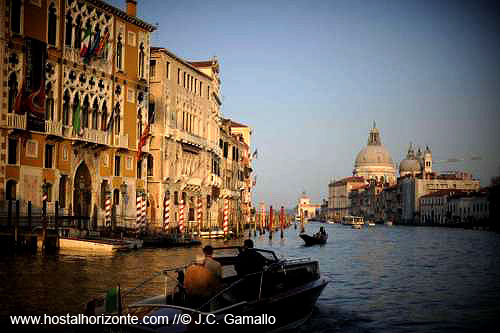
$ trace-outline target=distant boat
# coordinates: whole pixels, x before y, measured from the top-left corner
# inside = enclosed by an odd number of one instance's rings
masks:
[[[365,225],[370,226],[375,226],[375,223],[372,221],[369,220],[365,222]]]
[[[354,229],[361,229],[362,227],[362,225],[360,224],[353,224],[352,227]]]
[[[342,224],[347,225],[363,225],[364,223],[364,218],[362,217],[354,216],[346,215],[348,216],[344,216],[342,220]]]
[[[387,222],[386,220],[384,224],[388,226],[392,226],[393,224],[393,222],[389,220]]]
[[[328,238],[328,234],[322,234],[318,233],[313,236],[308,235],[304,233],[299,235],[304,241],[306,246],[308,246],[320,244],[324,244],[326,243]]]

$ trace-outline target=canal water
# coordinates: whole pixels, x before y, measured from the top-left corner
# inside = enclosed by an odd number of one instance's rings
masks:
[[[284,239],[280,239],[279,232],[274,234],[274,239],[270,241],[267,234],[255,237],[256,247],[272,249],[287,257],[311,257],[319,260],[322,274],[331,281],[322,294],[310,319],[300,328],[298,332],[391,332],[496,331],[500,325],[500,235],[490,232],[445,228],[390,226],[379,225],[356,230],[340,225],[324,225],[329,233],[328,243],[323,246],[304,247],[297,230],[291,228],[286,231]],[[92,255],[74,252],[63,252],[56,255],[28,254],[0,256],[0,314],[2,323],[6,323],[9,315],[19,315],[80,313],[85,302],[119,283],[125,289],[135,285],[162,269],[187,263],[201,256],[201,248],[180,249],[145,249],[112,255]],[[320,223],[306,224],[306,231],[311,233],[319,229]],[[225,242],[212,240],[212,245],[220,246]],[[230,245],[240,244],[242,240],[224,243]]]

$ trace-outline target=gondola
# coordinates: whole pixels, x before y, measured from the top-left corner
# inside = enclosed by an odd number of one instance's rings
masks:
[[[303,233],[299,235],[304,241],[306,246],[310,246],[320,244],[320,245],[326,243],[328,238],[328,234],[316,234],[313,236],[308,235],[304,233]]]
[[[295,328],[305,322],[311,313],[318,298],[329,281],[320,276],[319,262],[308,258],[286,259],[278,258],[272,250],[254,249],[266,258],[267,264],[262,271],[243,276],[233,275],[223,276],[223,286],[207,299],[192,299],[187,295],[181,293],[179,287],[184,280],[189,280],[180,271],[188,273],[192,265],[158,272],[158,277],[165,280],[165,293],[130,303],[122,300],[127,297],[128,291],[119,293],[118,310],[99,312],[95,303],[88,314],[130,315],[139,317],[139,323],[132,325],[123,325],[119,327],[120,332],[188,332],[211,331],[215,329],[220,332],[234,332],[235,328],[239,331],[272,331]],[[233,266],[238,263],[238,253],[242,251],[241,247],[214,248],[214,259],[221,263],[224,272],[234,272]],[[151,325],[142,321],[144,316],[153,317],[167,316],[170,320],[169,325]],[[173,286],[170,274],[178,273],[174,289],[167,288],[167,282]],[[178,317],[188,315],[193,320],[189,323],[179,321]],[[242,318],[255,321],[253,323],[248,321],[234,325],[234,321]],[[216,256],[221,250],[224,256]],[[112,328],[118,329],[117,325]]]

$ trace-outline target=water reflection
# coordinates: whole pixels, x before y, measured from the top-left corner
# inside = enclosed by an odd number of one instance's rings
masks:
[[[285,232],[285,238],[281,239],[278,231],[270,241],[268,234],[255,236],[256,246],[275,250],[288,257],[311,257],[319,260],[323,275],[332,280],[323,293],[311,318],[299,331],[304,332],[397,331],[462,330],[477,329],[498,321],[500,310],[500,234],[476,231],[419,227],[391,227],[379,226],[357,230],[338,225],[328,225],[329,241],[325,246],[304,247],[297,230],[291,228]],[[87,301],[119,283],[125,289],[132,287],[161,270],[186,264],[202,255],[201,247],[169,249],[146,249],[112,255],[100,255],[78,252],[60,252],[54,255],[26,254],[0,257],[0,298],[0,314],[5,321],[7,314],[62,314],[80,312]],[[242,240],[225,242],[214,240],[204,242],[217,246],[241,244]],[[159,281],[143,292],[152,293],[162,292],[163,282]],[[320,225],[309,224],[306,231],[314,232]]]

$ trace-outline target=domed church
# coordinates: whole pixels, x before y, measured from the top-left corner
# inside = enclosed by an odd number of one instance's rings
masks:
[[[380,137],[380,133],[376,126],[375,121],[373,127],[370,131],[367,146],[362,149],[358,154],[355,161],[353,173],[354,176],[363,176],[366,180],[373,179],[392,184],[396,182],[396,172],[393,161],[388,151],[382,144]]]
[[[425,176],[432,173],[432,154],[430,148],[427,146],[423,154],[419,147],[416,155],[415,153],[412,144],[410,143],[406,158],[402,160],[399,166],[399,171],[400,177],[408,176],[425,178]]]

